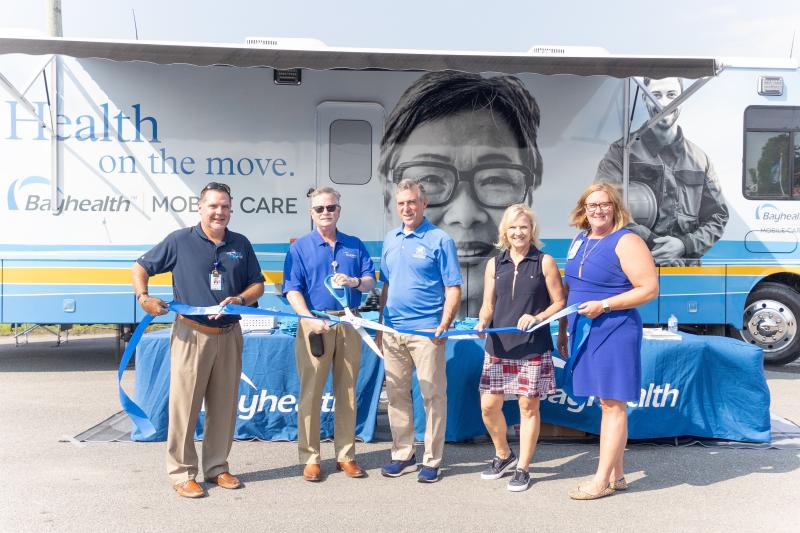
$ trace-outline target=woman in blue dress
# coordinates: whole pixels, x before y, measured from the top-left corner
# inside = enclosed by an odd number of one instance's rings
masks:
[[[623,467],[623,456],[627,438],[627,401],[638,401],[640,396],[641,368],[640,352],[642,335],[641,317],[635,308],[652,300],[658,295],[658,280],[652,256],[646,244],[639,236],[623,228],[632,220],[614,185],[602,182],[589,186],[582,194],[571,214],[570,223],[583,230],[570,245],[565,271],[565,284],[568,294],[568,305],[580,303],[578,314],[561,321],[557,343],[559,353],[570,358],[565,368],[565,378],[573,384],[571,394],[575,397],[594,397],[600,400],[602,415],[600,433],[600,455],[597,470],[593,478],[569,493],[572,499],[596,499],[627,488]]]

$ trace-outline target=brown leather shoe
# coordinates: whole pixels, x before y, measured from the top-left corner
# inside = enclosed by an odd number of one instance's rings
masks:
[[[239,489],[242,485],[239,479],[228,472],[224,472],[206,481],[216,484],[221,488],[230,489]]]
[[[183,483],[178,483],[173,486],[174,490],[182,497],[191,498],[200,498],[205,496],[205,492],[202,488],[193,478]]]
[[[337,470],[342,471],[345,473],[347,477],[354,478],[360,478],[366,475],[365,471],[359,466],[355,460],[344,462],[337,462]]]
[[[303,471],[303,477],[306,481],[315,482],[321,481],[321,469],[319,464],[305,464]]]

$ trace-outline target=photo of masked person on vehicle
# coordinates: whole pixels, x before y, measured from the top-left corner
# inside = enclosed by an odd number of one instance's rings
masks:
[[[407,88],[388,118],[382,142],[379,169],[385,181],[385,201],[388,228],[397,225],[390,202],[394,185],[404,179],[414,179],[422,185],[429,200],[426,216],[455,240],[464,282],[460,315],[476,317],[482,302],[484,264],[498,252],[493,245],[504,210],[514,203],[531,203],[533,191],[541,184],[542,161],[537,142],[540,112],[537,102],[519,78],[507,75],[490,76],[450,71],[426,73]]]

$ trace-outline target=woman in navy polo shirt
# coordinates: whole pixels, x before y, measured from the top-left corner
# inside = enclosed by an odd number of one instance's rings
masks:
[[[544,327],[529,333],[492,333],[488,335],[483,369],[480,381],[481,403],[483,419],[494,444],[496,453],[489,467],[480,475],[484,479],[497,479],[514,468],[514,474],[506,487],[511,491],[525,491],[530,483],[528,468],[534,452],[540,430],[539,397],[545,394],[555,393],[554,369],[551,354],[553,346],[549,328]],[[559,271],[555,259],[539,251],[538,230],[533,213],[526,204],[513,204],[506,209],[501,220],[497,245],[500,253],[486,264],[484,283],[484,297],[476,329],[516,326],[520,330],[527,330],[563,308],[566,302]],[[507,394],[518,398],[521,419],[520,428],[520,454],[518,459],[509,446],[506,434],[507,429],[502,407]]]

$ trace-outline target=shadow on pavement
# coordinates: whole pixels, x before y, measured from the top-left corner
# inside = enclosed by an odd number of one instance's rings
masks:
[[[46,337],[16,347],[13,342],[0,345],[0,372],[77,372],[117,370],[117,343],[116,336],[111,336],[73,337],[67,342],[56,346],[54,341]]]

